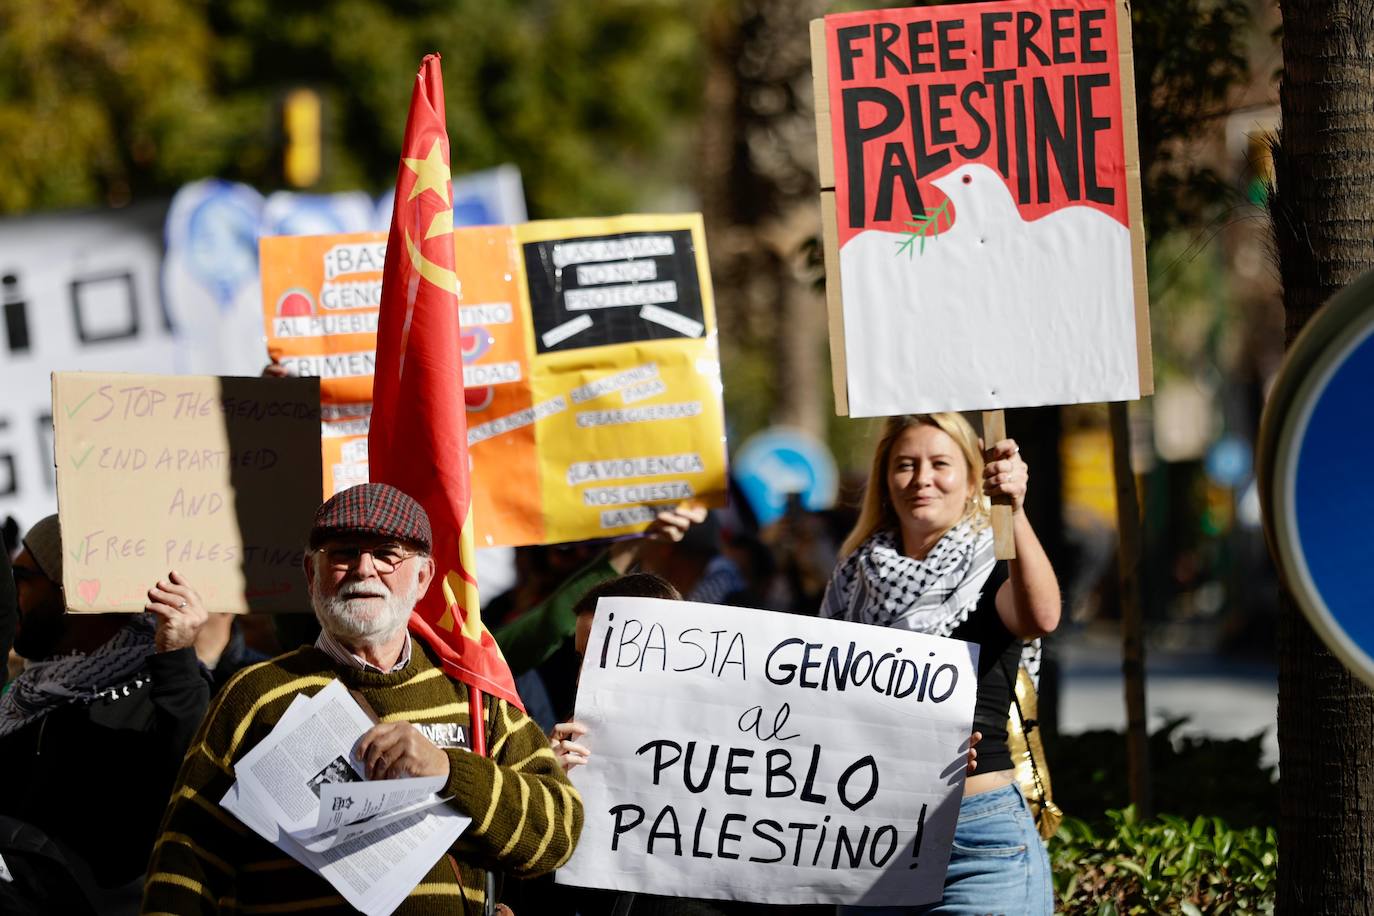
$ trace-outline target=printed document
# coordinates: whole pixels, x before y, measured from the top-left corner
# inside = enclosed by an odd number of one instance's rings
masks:
[[[436,795],[445,779],[436,777],[368,781],[353,753],[358,740],[374,723],[337,679],[313,697],[297,696],[272,732],[235,764],[236,782],[220,803],[254,831],[330,882],[351,905],[370,916],[385,916],[395,910],[471,822]]]

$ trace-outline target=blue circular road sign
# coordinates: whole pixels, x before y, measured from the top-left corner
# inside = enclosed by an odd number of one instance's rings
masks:
[[[1286,584],[1318,634],[1350,670],[1374,687],[1374,538],[1369,531],[1374,515],[1374,488],[1361,479],[1362,459],[1374,453],[1374,298],[1373,271],[1361,277],[1330,300],[1311,321],[1291,347],[1266,408],[1261,431],[1261,496],[1266,509],[1266,533]]]

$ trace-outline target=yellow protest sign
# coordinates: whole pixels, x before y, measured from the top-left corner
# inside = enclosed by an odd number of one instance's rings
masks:
[[[307,611],[311,608],[301,567],[312,518],[320,503],[319,398],[317,381],[96,373],[53,373],[53,409],[59,514],[63,543],[63,581],[68,608],[75,612],[142,611],[149,587],[175,569],[200,594],[208,610],[227,612]]]
[[[534,222],[515,226],[455,229],[457,275],[477,543],[483,546],[553,543],[640,531],[658,508],[690,499],[718,506],[725,492],[725,446],[714,311],[701,216],[693,214]],[[367,479],[366,442],[385,236],[381,234],[267,238],[261,244],[268,352],[296,374],[321,378],[324,478],[326,494]]]

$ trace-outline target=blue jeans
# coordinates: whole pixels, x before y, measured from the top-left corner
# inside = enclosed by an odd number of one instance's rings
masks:
[[[962,799],[944,889],[944,899],[937,903],[911,907],[838,907],[839,916],[926,916],[939,913],[951,916],[1048,916],[1053,912],[1053,893],[1048,854],[1036,830],[1031,811],[1015,784]]]

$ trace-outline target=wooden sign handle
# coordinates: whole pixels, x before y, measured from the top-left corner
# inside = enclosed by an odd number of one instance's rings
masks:
[[[991,513],[991,523],[993,532],[995,555],[998,560],[1016,559],[1013,526],[1013,507],[1009,497],[997,497],[992,500]],[[997,442],[1006,438],[1006,431],[1004,410],[982,411],[983,440],[985,448],[989,448]]]

